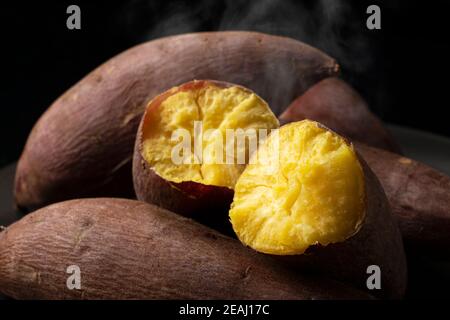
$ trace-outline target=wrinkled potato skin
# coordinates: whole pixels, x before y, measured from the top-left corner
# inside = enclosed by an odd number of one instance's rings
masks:
[[[287,122],[300,121],[306,119],[317,121],[323,124],[341,135],[346,137],[352,141],[358,141],[383,149],[398,153],[401,153],[400,148],[390,133],[383,125],[380,119],[374,114],[370,110],[367,104],[361,96],[349,85],[344,81],[338,78],[331,77],[323,80],[314,85],[292,102],[279,118],[283,122]]]
[[[25,217],[0,233],[0,292],[16,299],[371,299],[370,295],[334,281],[298,274],[287,270],[268,256],[258,254],[244,247],[236,240],[224,236],[204,226],[160,208],[134,200],[101,198],[66,201],[43,208]],[[65,284],[69,275],[66,270],[69,265],[78,265],[81,271],[81,290],[69,290]]]
[[[194,79],[218,79],[248,87],[267,101],[277,115],[295,98],[316,82],[338,73],[338,66],[334,60],[320,51],[293,39],[252,32],[229,31],[178,35],[151,41],[127,50],[100,66],[71,88],[50,106],[33,128],[18,163],[15,182],[15,199],[18,207],[24,210],[38,208],[53,202],[74,198],[98,196],[132,196],[133,190],[131,167],[135,135],[147,102],[160,93],[172,87]]]

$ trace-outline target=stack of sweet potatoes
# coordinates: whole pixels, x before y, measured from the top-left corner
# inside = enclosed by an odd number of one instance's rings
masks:
[[[173,36],[148,42],[126,51],[97,68],[56,100],[37,122],[30,135],[18,163],[14,191],[17,207],[25,212],[37,210],[0,232],[0,292],[14,298],[93,299],[343,299],[402,298],[407,287],[407,270],[402,242],[416,250],[437,251],[446,250],[450,242],[450,178],[425,165],[402,156],[398,146],[358,93],[338,77],[339,65],[326,54],[296,40],[252,32],[214,32]],[[228,216],[213,206],[202,208],[208,219],[202,219],[196,210],[185,210],[192,201],[183,184],[163,192],[163,184],[148,180],[146,162],[141,156],[140,140],[148,104],[166,90],[195,79],[212,79],[245,87],[264,99],[281,121],[287,123],[308,119],[316,121],[331,129],[330,134],[343,136],[356,151],[365,181],[365,217],[353,235],[342,242],[325,246],[317,245],[305,254],[283,257],[258,252],[241,244],[230,230]],[[66,284],[66,268],[71,265],[81,266],[81,290],[70,290]],[[368,289],[368,267],[375,265],[381,268],[381,289]]]

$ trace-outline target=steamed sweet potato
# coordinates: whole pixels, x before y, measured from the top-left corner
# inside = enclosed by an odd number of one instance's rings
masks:
[[[251,145],[256,149],[260,132],[268,134],[271,129],[279,128],[279,122],[265,101],[246,88],[229,83],[207,80],[196,80],[171,89],[159,95],[148,104],[137,133],[133,165],[133,177],[136,195],[138,199],[202,221],[208,220],[208,224],[217,221],[217,226],[227,220],[227,212],[232,201],[234,185],[247,163]],[[181,131],[188,136],[174,138],[174,134]],[[186,150],[180,150],[180,146],[184,146],[185,139],[190,147]],[[250,134],[237,136],[239,130]]]
[[[346,299],[368,299],[369,295],[337,282],[296,274],[282,267],[269,257],[248,250],[235,240],[224,236],[204,226],[160,208],[133,200],[100,198],[96,199],[72,200],[52,205],[32,213],[0,233],[0,292],[14,298],[23,299]],[[66,273],[67,267],[76,264],[80,269],[80,289],[69,290],[66,284],[70,274]]]
[[[384,297],[401,298],[406,290],[406,264],[400,232],[390,210],[387,198],[377,178],[345,139],[316,122],[305,120],[284,125],[268,137],[252,156],[254,161],[248,164],[236,183],[234,197],[230,212],[230,217],[234,230],[242,242],[258,251],[278,256],[284,261],[316,271],[321,271],[340,279],[350,281],[361,288],[366,288],[367,269],[371,264],[381,268],[381,289],[374,293]]]
[[[232,31],[178,35],[152,41],[133,48],[113,58],[89,74],[53,103],[34,126],[18,163],[15,184],[15,197],[17,205],[23,209],[31,209],[65,199],[103,195],[115,196],[132,194],[131,163],[136,132],[146,104],[156,95],[176,85],[195,79],[218,79],[248,87],[267,101],[277,115],[293,99],[319,80],[337,73],[339,68],[334,60],[320,51],[293,39],[252,32],[236,32]]]
[[[367,144],[376,147],[399,153],[401,152],[399,146],[377,116],[371,112],[363,98],[349,85],[345,81],[332,77],[322,80],[313,86],[291,103],[279,118],[283,122],[290,122],[308,119],[320,122],[331,129],[353,141],[359,141]]]
[[[361,144],[357,144],[357,149],[372,169],[380,181],[387,195],[393,212],[399,224],[404,241],[413,248],[423,248],[425,253],[440,253],[449,252],[450,242],[450,177],[422,163],[396,154]]]

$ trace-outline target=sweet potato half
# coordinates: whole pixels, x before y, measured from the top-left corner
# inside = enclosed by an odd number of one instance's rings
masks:
[[[247,87],[267,101],[277,115],[291,101],[319,80],[337,74],[338,66],[334,60],[320,51],[293,39],[252,32],[232,31],[189,34],[168,37],[148,42],[128,50],[105,63],[85,77],[54,102],[38,121],[31,132],[18,163],[15,182],[15,197],[18,207],[29,210],[54,202],[72,198],[99,196],[131,196],[133,192],[131,165],[136,132],[146,105],[152,98],[174,86],[196,79],[218,79]]]
[[[234,84],[207,80],[193,81],[171,89],[155,98],[148,104],[137,133],[133,169],[133,177],[136,194],[139,199],[187,216],[202,220],[218,220],[219,225],[227,220],[228,210],[232,201],[234,185],[247,164],[250,155],[271,130],[279,127],[279,122],[265,101],[248,89]],[[212,217],[210,212],[217,212]]]
[[[283,126],[268,137],[252,156],[251,160],[236,183],[234,198],[229,215],[235,232],[243,243],[260,252],[283,257],[284,261],[315,270],[319,270],[335,277],[349,281],[361,288],[366,288],[367,270],[370,265],[377,265],[381,269],[382,289],[374,294],[391,298],[401,298],[406,288],[406,265],[401,236],[390,210],[384,191],[373,173],[345,139],[316,122],[305,120]]]
[[[280,119],[283,123],[303,120],[308,119],[320,122],[331,129],[353,141],[359,141],[375,147],[398,153],[401,153],[400,148],[388,130],[384,126],[379,118],[371,112],[365,100],[349,85],[344,81],[338,78],[330,77],[319,82],[310,88],[302,95],[293,101],[285,111],[281,114]]]
[[[380,181],[388,198],[394,215],[399,224],[404,241],[411,248],[424,249],[426,253],[434,255],[449,252],[450,240],[450,177],[424,164],[397,154],[399,150],[395,142],[379,120],[369,111],[366,104],[359,95],[346,83],[336,78],[329,78],[319,82],[294,101],[280,117],[280,122],[287,123],[307,118],[319,121],[354,141],[358,141],[363,143],[356,142],[356,148],[367,162]]]
[[[0,233],[0,292],[11,297],[21,299],[370,299],[370,295],[334,281],[298,274],[284,268],[270,258],[247,249],[236,240],[224,236],[204,226],[160,208],[134,200],[103,198],[99,199],[72,200],[45,207],[25,217]],[[67,283],[71,274],[65,271],[72,265],[79,266],[81,289],[68,290]]]

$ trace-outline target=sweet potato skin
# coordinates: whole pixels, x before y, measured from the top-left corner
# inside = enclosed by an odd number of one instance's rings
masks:
[[[367,104],[361,96],[349,85],[344,81],[338,78],[330,77],[319,82],[308,89],[305,93],[294,100],[278,119],[284,122],[291,122],[306,119],[318,121],[341,135],[353,141],[359,141],[369,145],[388,150],[397,153],[401,153],[400,148],[389,132],[383,125],[379,118],[370,111]]]
[[[18,163],[15,184],[15,197],[18,207],[30,210],[53,202],[74,198],[102,195],[129,196],[133,189],[131,166],[135,136],[146,103],[158,94],[176,85],[195,79],[218,79],[242,85],[251,89],[265,99],[277,115],[293,99],[317,81],[337,73],[339,68],[334,60],[318,50],[292,39],[252,32],[231,31],[189,34],[168,37],[148,42],[128,50],[105,63],[76,84],[52,104],[35,125],[28,139]],[[279,85],[280,77],[286,78],[283,85]]]
[[[403,238],[408,247],[426,249],[422,251],[431,254],[449,252],[450,240],[450,177],[426,165],[411,159],[386,151],[358,143],[357,149],[367,162],[379,179],[388,197],[393,212],[400,227]]]
[[[370,295],[336,282],[292,273],[282,267],[269,257],[250,251],[233,239],[224,236],[204,226],[160,208],[134,200],[99,198],[67,201],[49,206],[27,216],[0,233],[0,292],[17,299],[346,299],[369,299]],[[81,290],[69,290],[66,286],[67,277],[66,268],[70,265],[79,265],[81,272]]]

